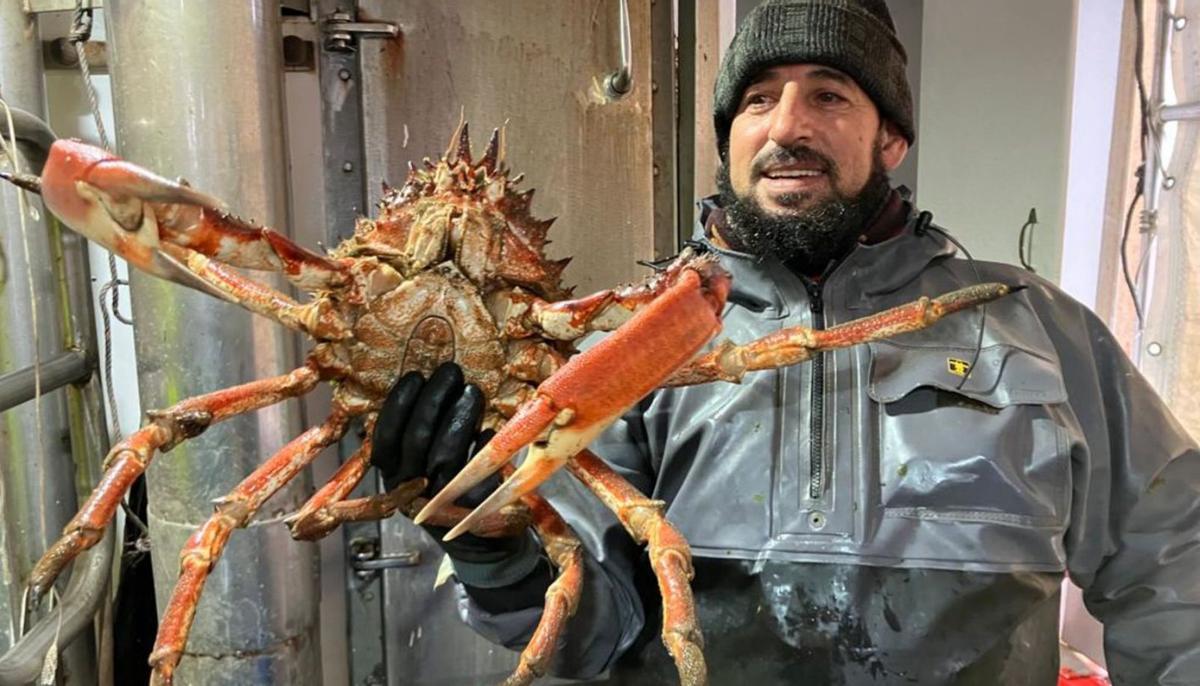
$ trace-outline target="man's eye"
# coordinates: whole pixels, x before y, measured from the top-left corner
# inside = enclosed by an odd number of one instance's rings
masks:
[[[766,105],[770,103],[771,99],[768,95],[761,93],[748,94],[744,101],[744,106],[748,108],[753,107]]]
[[[836,92],[826,91],[818,94],[816,99],[820,102],[826,104],[834,104],[848,101],[848,100]]]

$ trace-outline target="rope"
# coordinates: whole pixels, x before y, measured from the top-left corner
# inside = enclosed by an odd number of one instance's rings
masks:
[[[111,307],[111,315],[126,325],[133,325],[132,319],[123,315],[119,308],[119,287],[129,283],[119,278],[115,255],[108,251],[107,258],[109,279],[100,290],[99,299],[103,322],[104,356],[104,376],[102,380],[111,412],[111,422],[112,442],[120,441],[122,435],[112,379],[112,337],[109,307]],[[104,124],[84,45],[90,38],[93,21],[93,9],[83,7],[83,0],[76,0],[72,24],[67,40],[74,46],[84,87],[101,145],[105,149],[111,151],[112,147]],[[111,294],[111,305],[105,303],[105,294]]]

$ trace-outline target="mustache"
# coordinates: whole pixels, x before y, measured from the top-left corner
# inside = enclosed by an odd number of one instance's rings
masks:
[[[751,166],[751,174],[753,179],[759,179],[768,168],[787,165],[806,164],[814,164],[831,176],[837,176],[837,164],[829,157],[805,145],[800,144],[788,147],[774,146],[756,157]]]

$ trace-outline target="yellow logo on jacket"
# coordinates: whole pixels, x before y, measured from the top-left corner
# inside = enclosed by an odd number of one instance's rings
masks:
[[[968,361],[956,358],[947,358],[947,370],[952,374],[961,377],[965,377],[969,371],[971,366]]]

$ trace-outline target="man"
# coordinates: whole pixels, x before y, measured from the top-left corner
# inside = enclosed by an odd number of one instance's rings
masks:
[[[824,355],[811,364],[750,375],[742,385],[716,384],[656,392],[609,430],[592,447],[643,492],[668,503],[667,515],[694,546],[696,599],[712,684],[1053,684],[1057,676],[1059,587],[1065,572],[1084,588],[1088,607],[1106,624],[1106,653],[1114,683],[1123,686],[1200,684],[1200,455],[1096,317],[1038,277],[1008,266],[957,259],[951,241],[888,186],[887,174],[900,164],[915,137],[904,55],[883,0],[769,0],[745,19],[722,65],[715,91],[714,118],[722,159],[719,199],[706,201],[697,239],[720,255],[736,284],[724,321],[726,337],[744,342],[788,326],[826,327],[925,296],[986,280],[1029,286],[987,308],[946,319],[927,331]],[[587,546],[584,598],[559,648],[558,673],[613,684],[674,684],[674,666],[657,639],[660,600],[642,552],[595,499],[563,478],[551,498]],[[429,473],[437,489],[468,454],[469,433],[429,428],[478,418],[479,399],[448,366],[426,384],[411,376],[398,384],[374,459],[392,480]],[[446,543],[462,588],[464,617],[481,633],[500,644],[521,646],[536,623],[550,571],[530,540],[476,541]]]

